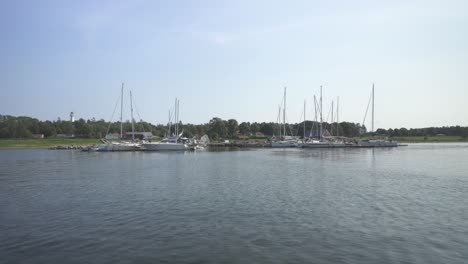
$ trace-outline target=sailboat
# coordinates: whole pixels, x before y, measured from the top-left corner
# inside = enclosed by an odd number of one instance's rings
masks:
[[[344,147],[345,145],[342,141],[338,140],[334,137],[330,135],[326,136],[323,130],[323,119],[322,110],[323,106],[322,91],[322,86],[320,86],[320,104],[318,108],[319,108],[320,118],[320,129],[319,133],[318,138],[308,138],[310,139],[304,141],[300,146],[300,147],[305,148],[325,148]],[[333,101],[332,104],[332,120],[333,118],[333,113],[334,109],[333,108]],[[337,116],[338,114],[338,102],[337,104]],[[314,103],[315,101],[315,95],[314,97]],[[316,114],[316,120],[317,118],[317,112]],[[317,107],[314,108],[317,109]],[[305,118],[304,121],[305,123]],[[332,122],[333,124],[333,119]],[[305,132],[305,127],[304,130]]]
[[[169,114],[168,130],[167,137],[163,139],[159,142],[146,142],[142,144],[143,148],[148,151],[182,151],[190,149],[187,143],[187,140],[182,138],[183,132],[179,133],[179,101],[176,97],[175,101],[174,112],[174,136],[170,136],[171,134],[171,115]]]
[[[275,139],[271,141],[271,147],[276,148],[283,148],[296,147],[298,146],[298,142],[290,136],[287,136],[286,127],[286,86],[284,89],[283,104],[283,108],[280,107],[279,112],[279,116],[282,111],[283,117],[283,122],[281,125],[280,120],[280,115],[279,117],[279,138]],[[283,133],[282,135],[280,134]]]
[[[132,142],[124,141],[114,142],[116,141],[109,141],[106,139],[100,139],[104,143],[97,146],[96,149],[98,151],[135,151],[141,149],[141,144],[135,142],[134,124],[133,111],[133,107],[132,94],[130,90],[131,113],[132,125]],[[121,94],[121,102],[120,125],[120,138],[123,139],[123,99],[124,83],[122,83]]]
[[[357,141],[357,145],[361,147],[397,147],[398,143],[394,141],[385,139],[369,139],[367,140],[359,140]],[[374,90],[374,84],[372,84],[372,91],[370,100],[372,100],[372,120],[371,133],[373,136],[374,132],[374,99],[375,95]],[[365,123],[365,119],[367,115],[367,113],[368,107],[363,121],[363,125]]]

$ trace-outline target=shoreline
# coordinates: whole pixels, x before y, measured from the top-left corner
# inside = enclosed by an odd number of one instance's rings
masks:
[[[94,144],[69,144],[71,145],[63,144],[61,145],[54,144],[50,145],[43,145],[39,146],[35,145],[8,146],[0,146],[0,150],[42,150],[46,149],[51,150],[80,150],[81,148],[89,146]],[[468,144],[468,141],[425,141],[421,142],[417,141],[397,141],[402,144],[406,146],[409,144],[448,144],[456,144],[463,143]],[[245,148],[260,148],[256,146],[250,147],[242,147]],[[223,147],[229,147],[228,145]]]
[[[0,150],[10,150],[33,149],[47,149],[60,146],[75,146],[73,147],[87,146],[95,144],[99,144],[99,139],[79,138],[68,139],[56,138],[47,138],[43,139],[0,139]]]

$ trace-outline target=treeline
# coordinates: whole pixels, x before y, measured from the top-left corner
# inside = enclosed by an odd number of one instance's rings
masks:
[[[468,127],[454,126],[450,126],[448,127],[439,127],[417,128],[413,128],[409,129],[405,128],[399,128],[384,130],[386,129],[377,129],[376,134],[382,135],[386,135],[390,137],[395,137],[418,136],[435,136],[440,135],[451,136],[455,136],[468,137]]]
[[[41,121],[34,118],[22,116],[18,117],[6,115],[0,115],[0,138],[32,138],[34,134],[42,134],[46,137],[54,137],[61,134],[64,135],[74,135],[78,137],[89,138],[96,138],[105,137],[107,130],[110,133],[115,133],[120,132],[120,123],[115,122],[111,124],[102,119],[98,120],[92,119],[87,120],[81,119],[74,121],[74,122],[62,120],[48,121]],[[141,121],[135,123],[135,127],[136,131],[152,131],[158,134],[165,129],[162,125],[156,126],[146,122]],[[127,121],[123,123],[123,132],[131,131],[131,122]]]
[[[34,118],[22,116],[18,117],[6,115],[0,115],[0,138],[31,138],[35,135],[42,134],[46,137],[54,137],[58,135],[73,135],[77,137],[90,138],[98,138],[105,137],[106,133],[120,133],[120,122],[109,123],[102,119],[99,120],[91,119],[86,120],[80,119],[73,122],[61,120],[49,121],[41,121]],[[279,126],[277,123],[269,122],[243,122],[239,124],[235,119],[224,120],[215,116],[207,124],[189,124],[179,123],[179,131],[184,131],[184,136],[189,137],[206,134],[213,140],[237,138],[239,135],[250,136],[265,136],[280,135]],[[142,132],[151,132],[154,136],[165,137],[168,133],[168,126],[159,124],[157,125],[142,121],[138,121],[134,123],[135,131]],[[343,136],[355,137],[359,135],[359,124],[341,122],[339,128],[339,134]],[[293,135],[303,137],[304,133],[303,127],[304,123],[286,124],[287,135]],[[318,130],[318,123],[306,121],[306,135],[315,135]],[[131,132],[132,130],[130,121],[123,122],[123,132]],[[333,130],[331,125],[324,123],[323,129]],[[174,133],[174,125],[172,125],[171,134]],[[336,123],[333,126],[336,134]]]
[[[0,115],[0,138],[31,138],[36,134],[42,134],[46,137],[54,137],[58,135],[73,135],[77,137],[90,138],[98,138],[105,137],[106,133],[120,133],[120,122],[109,123],[102,119],[98,120],[92,119],[80,119],[73,122],[64,120],[44,121],[29,117],[18,117],[6,115]],[[243,122],[239,124],[235,119],[224,120],[215,116],[208,123],[202,124],[189,124],[179,123],[179,131],[184,131],[184,136],[189,137],[206,134],[213,140],[236,138],[241,135],[252,137],[270,136],[283,134],[284,132],[280,132],[280,128],[284,131],[284,127],[272,122]],[[378,129],[375,134],[391,136],[432,136],[440,134],[458,136],[464,136],[468,135],[468,127],[455,126],[451,127],[412,129],[401,128],[399,129]],[[338,127],[336,123],[333,124],[323,123],[323,131],[332,135],[336,135],[350,137],[356,137],[360,136],[361,125],[357,123],[340,122]],[[319,132],[319,123],[311,121],[306,121],[304,130],[304,123],[287,124],[286,129],[287,135],[291,135],[303,137],[305,132],[306,137],[311,136],[317,136]],[[160,124],[155,125],[144,121],[135,121],[135,131],[142,132],[150,132],[156,136],[163,137],[168,134],[168,126]],[[123,133],[132,131],[130,120],[123,123]],[[174,133],[174,126],[172,126],[170,133]]]
[[[208,122],[207,133],[211,139],[228,138],[234,138],[240,135],[253,136],[251,137],[260,136],[271,136],[276,135],[276,136],[284,134],[284,126],[279,125],[278,123],[268,122],[264,122],[260,123],[256,122],[251,123],[249,122],[243,122],[239,124],[235,119],[223,120],[220,118],[215,117]],[[290,135],[304,137],[304,131],[307,138],[308,136],[318,135],[319,127],[319,123],[311,121],[306,121],[304,130],[304,122],[292,124],[286,124],[286,135]],[[339,127],[338,134],[342,136],[354,137],[359,136],[359,124],[345,122],[341,122],[338,127]],[[336,135],[336,123],[334,124],[323,123],[323,131],[329,131],[331,134]]]

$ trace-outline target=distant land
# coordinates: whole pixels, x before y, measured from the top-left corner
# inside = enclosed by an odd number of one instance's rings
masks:
[[[107,122],[102,119],[98,120],[90,119],[42,121],[35,118],[22,116],[0,115],[0,148],[38,148],[61,144],[92,144],[97,143],[99,138],[103,138],[108,134],[120,135],[121,130],[120,122]],[[376,129],[375,133],[368,133],[359,123],[345,122],[338,123],[323,123],[324,130],[333,135],[355,138],[360,137],[367,137],[376,135],[390,138],[402,142],[459,142],[468,141],[468,127],[455,126],[441,127],[413,128]],[[183,136],[192,137],[206,134],[214,141],[229,139],[257,139],[266,138],[278,134],[279,124],[272,122],[239,122],[234,119],[225,120],[215,117],[204,124],[179,123],[179,131],[183,131]],[[317,135],[319,123],[312,121],[308,121],[299,123],[286,124],[289,135],[301,137],[313,135]],[[141,120],[134,122],[135,131],[142,132],[149,132],[157,138],[164,137],[168,132],[168,124],[153,124]],[[122,122],[122,133],[132,132],[132,124],[129,120]]]

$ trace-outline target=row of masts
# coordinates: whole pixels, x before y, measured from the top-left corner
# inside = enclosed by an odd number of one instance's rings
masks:
[[[319,131],[319,139],[323,139],[323,88],[324,87],[320,86],[320,98],[318,102],[315,95],[314,96],[315,123],[314,124],[318,122],[318,113],[320,114]],[[374,132],[375,102],[375,95],[374,82],[372,85],[372,89],[362,125],[364,126],[369,108],[372,103],[371,116],[371,134],[375,133]],[[283,103],[282,101],[283,108],[279,105],[279,117],[282,112],[283,116],[283,122],[280,128],[280,132],[279,136],[284,138],[286,135],[286,86],[284,89]],[[336,101],[336,137],[340,136],[339,135],[339,96],[337,96]],[[303,114],[304,118],[303,123],[303,134],[306,139],[306,100],[304,100],[304,105]],[[334,109],[334,102],[332,99],[331,106],[331,124],[332,124],[330,133],[333,135],[333,123],[335,122]],[[309,138],[313,138],[313,125],[310,131]],[[283,135],[280,133],[283,132]]]
[[[314,97],[315,122],[313,124],[319,123],[319,139],[323,139],[323,129],[324,131],[323,122],[323,88],[324,87],[320,86],[320,98],[321,99],[317,100],[315,94]],[[283,118],[282,123],[279,130],[279,137],[283,138],[287,135],[286,128],[286,88],[285,86],[282,104],[279,105],[278,120],[282,113]],[[339,95],[336,100],[336,136],[339,137]],[[330,133],[334,132],[333,131],[333,123],[335,123],[335,109],[334,102],[332,99],[331,106],[331,123],[332,125]],[[303,122],[303,137],[306,138],[306,100],[304,100],[304,104],[303,115],[304,119]],[[313,125],[310,131],[309,138],[313,137]],[[320,122],[318,122],[318,112],[320,116]]]
[[[320,85],[320,99],[318,103],[316,97],[314,94],[315,123],[318,121],[317,112],[320,112],[320,128],[319,139],[323,139],[323,87]],[[281,114],[283,117],[282,124],[279,131],[279,136],[285,138],[287,133],[286,116],[286,105],[287,87],[284,87],[284,93],[282,105],[279,106],[278,120]],[[179,134],[179,110],[180,100],[176,97],[174,107],[174,133],[177,137]],[[364,125],[370,103],[372,102],[372,110],[371,114],[372,118],[371,133],[374,132],[374,92],[374,85],[373,83],[371,94],[362,125]],[[123,105],[124,83],[122,83],[121,92],[120,127],[120,137],[123,138]],[[135,138],[132,91],[130,91],[131,120],[132,128],[132,140],[136,139]],[[336,136],[339,137],[339,96],[337,97],[336,112]],[[304,100],[304,110],[303,114],[304,118],[303,126],[303,137],[306,138],[306,100]],[[171,135],[172,113],[169,109],[168,137]],[[331,124],[334,124],[334,102],[332,99],[331,106]],[[312,137],[313,125],[308,137]],[[332,135],[333,129],[333,125],[330,132]]]
[[[180,117],[179,115],[180,101],[177,97],[175,100],[174,109],[173,111],[169,110],[169,114],[168,129],[167,136],[170,137],[172,133],[171,127],[172,125],[172,120],[174,120],[174,136],[178,136],[180,132],[179,129]],[[120,106],[120,139],[124,138],[123,131],[123,118],[124,96],[124,84],[123,82],[121,87]],[[134,142],[135,138],[135,124],[133,104],[132,91],[129,91],[130,99],[131,120],[132,134],[132,139]]]

